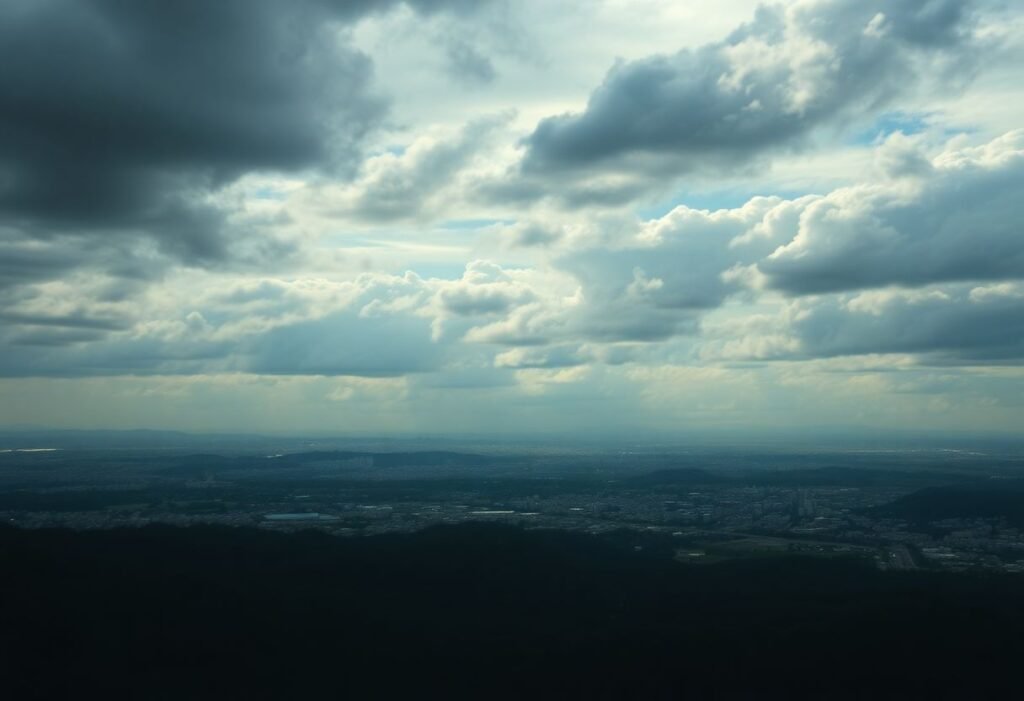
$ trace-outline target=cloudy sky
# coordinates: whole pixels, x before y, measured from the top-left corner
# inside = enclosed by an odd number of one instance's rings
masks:
[[[292,0],[5,0],[0,9],[0,424],[90,428],[165,428],[213,431],[449,434],[751,431],[808,428],[1016,431],[1024,424],[1024,10],[1011,0],[798,0],[769,6],[743,0]]]

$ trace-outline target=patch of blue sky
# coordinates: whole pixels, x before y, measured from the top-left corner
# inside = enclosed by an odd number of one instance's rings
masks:
[[[936,114],[928,112],[912,113],[897,111],[882,114],[869,127],[854,134],[851,140],[853,145],[868,146],[875,145],[893,133],[900,132],[908,136],[921,133],[932,127]]]
[[[945,140],[960,134],[972,134],[978,131],[975,126],[946,122],[941,112],[907,112],[897,111],[883,114],[867,128],[854,133],[849,143],[854,146],[874,147],[896,132],[909,136],[926,133],[937,139]]]
[[[397,157],[402,157],[408,149],[408,145],[404,144],[390,144],[378,149],[374,149],[371,154],[373,156],[379,156],[387,154]]]
[[[443,221],[437,227],[441,229],[457,231],[466,230],[475,230],[489,227],[497,225],[503,225],[507,226],[515,223],[515,220],[506,219],[478,218],[476,219],[456,219]]]
[[[254,187],[246,193],[253,199],[264,200],[273,200],[277,201],[284,200],[287,196],[287,192],[279,188],[268,185]]]

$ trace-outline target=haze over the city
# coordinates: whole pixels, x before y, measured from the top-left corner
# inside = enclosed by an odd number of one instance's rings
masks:
[[[1024,410],[1024,7],[1004,0],[802,0],[769,6],[752,2],[429,0],[159,2],[5,0],[0,15],[0,426],[270,432],[475,434],[771,432],[780,428],[1016,433]]]

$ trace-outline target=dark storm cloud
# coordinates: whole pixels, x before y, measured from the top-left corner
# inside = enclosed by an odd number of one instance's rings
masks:
[[[79,313],[63,315],[49,315],[8,312],[0,312],[0,322],[17,325],[28,326],[46,326],[86,329],[101,331],[113,331],[126,329],[130,326],[129,322],[119,319],[90,316],[85,314]]]
[[[0,291],[20,285],[53,278],[58,276],[76,266],[81,257],[60,247],[34,245],[30,242],[12,242],[0,241]]]
[[[209,193],[248,172],[292,170],[314,167],[347,173],[352,168],[364,136],[381,120],[386,104],[370,91],[370,59],[347,46],[335,30],[365,15],[399,4],[393,0],[271,2],[267,0],[174,0],[11,0],[0,5],[0,219],[39,239],[70,233],[97,236],[149,236],[171,255],[189,262],[208,262],[226,256],[224,211],[204,200]],[[448,8],[469,12],[469,3],[420,0],[405,3],[420,11],[433,12]]]
[[[87,329],[76,329],[61,328],[57,329],[40,329],[12,335],[7,342],[11,345],[18,346],[51,347],[57,347],[90,342],[101,341],[106,334],[102,331]]]
[[[468,84],[486,85],[493,82],[497,75],[496,71],[490,59],[471,44],[458,38],[450,38],[445,48],[448,72],[454,78]]]
[[[87,333],[58,332],[45,332],[15,333],[5,340],[6,348],[0,360],[0,377],[62,377],[67,378],[101,376],[141,375],[191,375],[216,372],[229,369],[223,360],[229,351],[226,344],[195,343],[172,346],[151,339],[118,343],[108,335],[91,337]]]
[[[770,287],[793,295],[814,294],[896,285],[917,287],[940,282],[1008,280],[1024,278],[1024,230],[1021,223],[1024,212],[1024,131],[1005,135],[982,148],[948,157],[952,162],[924,173],[916,185],[890,185],[841,190],[814,202],[803,211],[790,234],[793,239],[756,265]]]
[[[165,256],[144,240],[129,240],[126,234],[118,236],[85,236],[66,233],[41,239],[7,231],[8,236],[0,235],[0,305],[8,304],[15,299],[38,296],[38,284],[60,279],[68,280],[73,275],[80,273],[92,277],[94,282],[98,274],[106,278],[103,288],[98,290],[91,284],[92,293],[99,292],[99,300],[112,301],[136,293],[148,282],[158,278],[167,267]]]
[[[798,316],[791,326],[806,357],[826,357],[849,355],[902,353],[919,355],[928,360],[941,363],[1006,363],[1024,361],[1024,298],[1019,293],[982,295],[965,287],[919,296],[894,294],[891,298],[865,308],[836,299],[827,300],[815,305]]]
[[[563,233],[560,229],[543,225],[539,223],[530,221],[524,221],[507,228],[503,233],[503,237],[507,244],[513,247],[545,247],[554,244],[563,238]]]
[[[671,171],[714,170],[745,163],[772,149],[796,145],[814,129],[877,108],[911,88],[923,75],[963,68],[970,64],[973,3],[956,0],[906,0],[898,1],[832,0],[758,9],[753,21],[739,28],[724,41],[676,54],[617,63],[590,97],[585,111],[543,119],[525,142],[524,174],[591,168],[599,163],[611,169],[648,171],[671,161]],[[945,57],[937,64],[926,63],[932,57]]]
[[[483,290],[475,294],[464,288],[459,288],[448,291],[443,291],[440,296],[444,309],[458,315],[470,316],[505,313],[521,301],[517,298],[512,297],[503,290]]]

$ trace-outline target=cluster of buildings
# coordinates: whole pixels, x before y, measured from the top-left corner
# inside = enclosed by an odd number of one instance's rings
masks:
[[[370,535],[418,530],[433,525],[492,520],[532,528],[551,528],[596,533],[627,529],[672,535],[694,543],[707,536],[743,544],[734,551],[749,554],[750,548],[786,549],[802,553],[874,552],[878,566],[887,569],[930,567],[949,570],[986,569],[1024,572],[1024,533],[999,519],[949,519],[921,524],[883,516],[875,509],[908,492],[896,487],[794,487],[726,485],[565,490],[542,494],[503,496],[500,481],[477,490],[464,489],[430,496],[374,497],[359,490],[325,488],[302,494],[286,489],[253,502],[234,504],[220,512],[202,513],[171,503],[81,511],[12,511],[0,514],[4,522],[28,528],[61,526],[84,529],[164,523],[174,525],[215,524],[285,530],[316,528],[341,535]],[[689,548],[704,555],[705,549]]]

